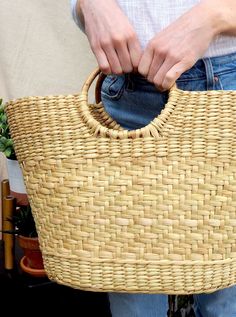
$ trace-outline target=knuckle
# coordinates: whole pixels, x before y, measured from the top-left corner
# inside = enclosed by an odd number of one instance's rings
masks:
[[[164,59],[167,55],[168,54],[168,50],[164,47],[160,46],[156,46],[155,49],[155,54]]]
[[[122,70],[118,71],[114,73],[119,76],[123,74]]]
[[[113,35],[112,42],[115,43],[113,44],[117,46],[122,44],[124,41],[125,40],[124,37],[123,37],[120,35],[115,35],[114,37]]]
[[[126,39],[129,41],[136,41],[137,39],[137,38],[136,34],[132,31],[129,32],[129,30],[126,34]]]
[[[149,74],[147,79],[148,79],[149,82],[154,83],[155,74]]]
[[[174,62],[181,60],[180,59],[180,58],[177,53],[173,51],[169,51],[167,54],[168,59]]]
[[[156,87],[161,87],[161,82],[159,78],[154,77],[153,82]]]
[[[121,67],[117,66],[113,66],[111,70],[112,74],[118,75],[122,75],[123,71],[122,71]]]
[[[155,40],[157,39],[151,39],[148,44],[147,46],[149,49],[153,49],[157,47],[158,45],[157,41]]]
[[[129,65],[125,65],[123,68],[123,72],[125,73],[129,73],[133,71],[133,66]]]
[[[132,63],[133,68],[138,69],[138,68],[140,64],[139,64],[141,57],[142,56],[138,54],[134,54],[130,56],[131,60],[131,65]]]
[[[138,69],[139,63],[139,59],[137,58],[132,58],[131,56],[132,64],[132,71],[134,67],[134,69]]]
[[[147,72],[145,72],[143,68],[139,65],[138,67],[138,71],[142,76],[146,77],[147,76]]]
[[[174,72],[168,73],[167,73],[165,77],[165,81],[169,83],[173,81],[174,81],[177,76],[177,75],[179,72],[180,71],[176,71],[173,73]]]
[[[99,67],[102,72],[107,75],[111,73],[111,72],[110,68],[108,64],[100,64]]]
[[[101,47],[106,49],[107,48],[111,46],[111,42],[110,39],[104,38],[100,40],[102,41],[100,43]]]

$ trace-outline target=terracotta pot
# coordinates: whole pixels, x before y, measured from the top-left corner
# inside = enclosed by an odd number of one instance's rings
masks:
[[[15,192],[10,189],[10,195],[14,197],[15,199],[16,197],[16,204],[19,206],[25,206],[29,205],[28,197],[27,194],[23,193],[19,193]]]
[[[32,238],[23,236],[19,235],[21,236],[18,236],[18,239],[20,247],[22,248],[25,256],[24,265],[25,265],[33,269],[37,269],[41,270],[44,269],[42,254],[40,250],[39,245],[38,238]]]
[[[36,269],[30,268],[27,264],[27,260],[26,256],[23,256],[21,260],[20,261],[20,265],[22,270],[27,273],[35,277],[46,277],[46,273],[44,269]]]

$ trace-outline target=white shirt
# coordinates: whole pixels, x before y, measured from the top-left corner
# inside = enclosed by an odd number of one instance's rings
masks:
[[[201,1],[199,0],[130,0],[117,0],[117,2],[132,24],[138,36],[142,47],[144,48],[149,41],[154,35],[162,30],[195,5]],[[236,52],[236,36],[227,36],[219,35],[211,44],[203,57],[211,57],[229,54]],[[72,13],[75,21],[81,29],[83,29],[75,10],[77,0],[71,0]]]

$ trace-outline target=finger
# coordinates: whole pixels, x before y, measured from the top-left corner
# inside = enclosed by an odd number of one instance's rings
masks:
[[[163,91],[170,89],[181,75],[186,71],[192,67],[194,65],[195,61],[194,62],[190,64],[189,62],[181,61],[171,67],[166,73],[163,79],[161,86]]]
[[[169,70],[174,66],[174,62],[170,60],[166,59],[165,59],[161,66],[156,73],[153,78],[153,82],[157,89],[161,91],[164,91],[164,89],[162,85],[165,77]]]
[[[138,69],[138,68],[142,54],[142,49],[140,43],[136,37],[135,37],[128,41],[128,48],[131,61],[133,68],[134,71],[137,71]]]
[[[122,74],[122,68],[118,57],[115,48],[109,42],[107,43],[103,43],[101,46],[105,54],[109,64],[111,71],[112,74],[116,74],[118,75]]]
[[[93,50],[94,53],[98,63],[98,65],[100,69],[103,73],[107,75],[112,73],[108,60],[105,53],[104,52],[100,47],[99,49]]]
[[[122,70],[124,73],[128,73],[132,72],[133,68],[132,62],[131,61],[130,54],[128,48],[127,43],[123,42],[116,47],[116,52],[118,56],[119,61],[122,68]]]
[[[152,63],[154,51],[151,49],[147,48],[144,52],[141,58],[138,68],[139,73],[145,77],[147,77],[151,63]]]
[[[164,61],[164,59],[159,56],[155,54],[151,64],[149,70],[147,77],[147,79],[149,82],[153,82],[154,80],[154,78],[158,71],[161,67]]]

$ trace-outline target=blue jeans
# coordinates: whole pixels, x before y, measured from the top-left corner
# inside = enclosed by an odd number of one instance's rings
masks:
[[[168,92],[163,93],[159,93],[154,86],[146,81],[142,76],[133,74],[128,74],[120,76],[108,76],[103,83],[101,96],[106,111],[123,127],[130,130],[139,128],[146,125],[160,113],[168,99]],[[229,55],[199,60],[192,68],[184,73],[177,81],[178,88],[185,90],[236,90],[236,53]],[[109,293],[110,306],[113,317],[166,317],[168,308],[168,299],[167,295],[159,294],[139,294],[117,293]],[[194,294],[194,310],[197,317],[236,317],[236,286],[221,290],[208,294]]]

